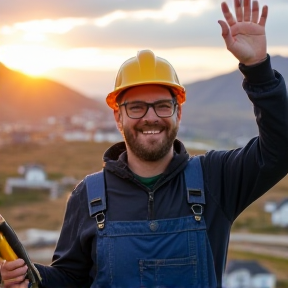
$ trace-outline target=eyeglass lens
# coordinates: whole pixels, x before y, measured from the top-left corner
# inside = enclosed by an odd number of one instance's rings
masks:
[[[157,116],[160,117],[164,118],[165,117],[169,117],[173,115],[175,107],[175,104],[173,100],[162,100],[152,103],[148,103],[139,101],[135,102],[129,102],[125,103],[127,115],[132,118],[142,118],[147,112],[150,106],[152,106]]]

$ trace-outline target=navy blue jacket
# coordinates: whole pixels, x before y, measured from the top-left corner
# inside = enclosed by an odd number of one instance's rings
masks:
[[[252,139],[245,147],[227,151],[210,151],[200,157],[204,176],[206,202],[204,213],[209,238],[214,258],[218,287],[221,287],[222,275],[225,268],[227,250],[231,225],[240,213],[255,200],[266,192],[288,173],[288,99],[284,80],[279,73],[271,69],[269,56],[266,61],[259,65],[252,67],[246,67],[240,63],[239,67],[244,76],[243,86],[253,104],[257,123],[259,128],[259,136]],[[187,202],[184,191],[185,185],[183,170],[186,166],[189,155],[180,141],[174,140],[174,157],[164,173],[151,190],[140,183],[133,175],[127,165],[127,156],[124,142],[116,144],[107,150],[104,155],[104,171],[106,180],[107,206],[107,215],[110,220],[139,220],[172,218],[191,215],[190,207]],[[96,221],[89,216],[85,184],[83,180],[74,190],[69,200],[61,233],[53,258],[53,264],[47,267],[36,264],[43,278],[42,287],[89,287],[97,271],[95,246]],[[148,200],[149,193],[154,195],[154,202]]]

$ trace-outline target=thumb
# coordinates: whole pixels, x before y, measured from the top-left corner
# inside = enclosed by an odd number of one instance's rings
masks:
[[[230,32],[230,30],[226,22],[222,20],[219,20],[218,23],[220,24],[222,31],[222,36],[225,42],[227,47],[231,46],[233,42],[233,40],[232,36]]]

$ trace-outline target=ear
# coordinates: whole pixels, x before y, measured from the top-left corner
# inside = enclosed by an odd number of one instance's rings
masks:
[[[177,105],[177,120],[180,121],[181,121],[182,115],[182,105]]]
[[[118,110],[114,110],[114,116],[118,130],[121,132],[122,130],[122,119],[120,118],[122,118],[119,108]]]

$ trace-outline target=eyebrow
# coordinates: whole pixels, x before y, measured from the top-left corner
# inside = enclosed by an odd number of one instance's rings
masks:
[[[173,99],[160,99],[153,102],[149,102],[141,100],[136,100],[128,101],[126,100],[120,104],[127,103],[146,103],[151,104],[164,101],[175,101],[175,99],[171,98]]]

